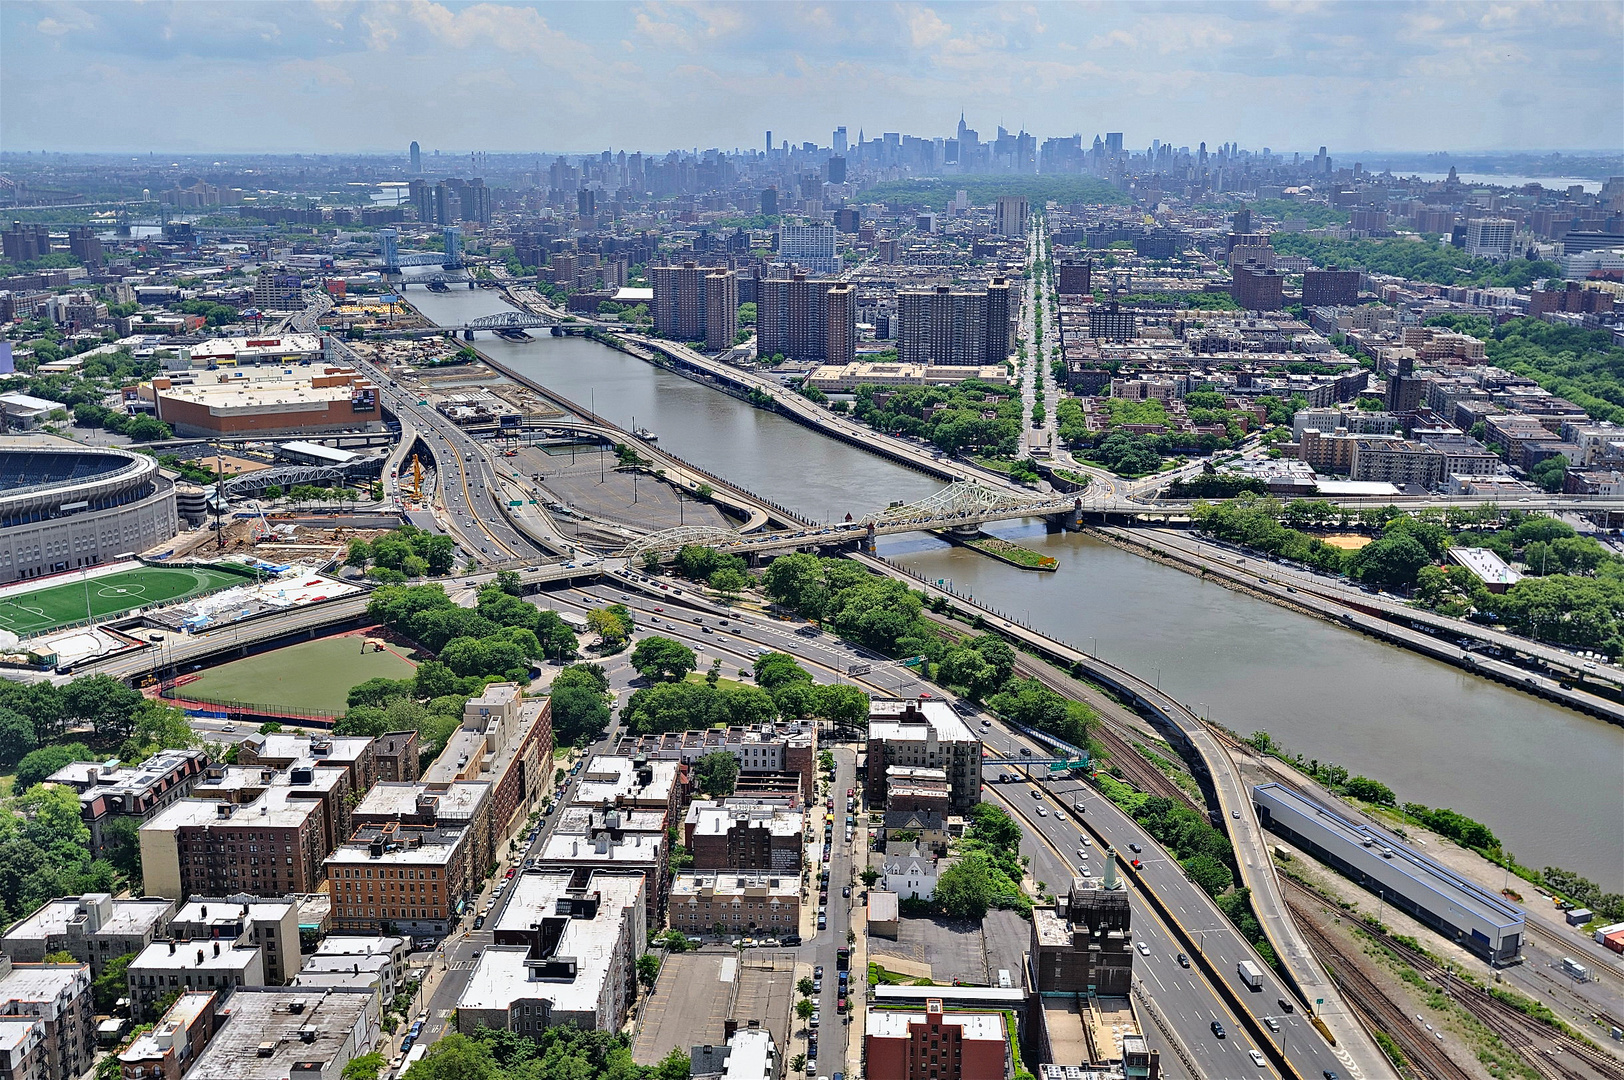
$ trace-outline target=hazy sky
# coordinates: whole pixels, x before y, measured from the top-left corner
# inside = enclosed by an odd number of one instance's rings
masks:
[[[1419,150],[1624,148],[1624,2],[1356,3],[707,3],[165,2],[0,2],[0,148],[69,150],[400,151],[414,138],[429,152],[760,147],[766,128],[779,140],[828,142],[833,126],[934,136],[951,134],[961,110],[985,138],[1000,124],[1044,136],[1124,131],[1128,145],[1239,141],[1246,147]]]

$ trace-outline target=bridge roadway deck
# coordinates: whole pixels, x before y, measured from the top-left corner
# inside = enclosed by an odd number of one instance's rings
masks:
[[[1239,772],[1228,752],[1191,710],[1132,674],[937,587],[876,556],[858,554],[850,557],[872,570],[903,581],[931,597],[942,597],[958,607],[980,613],[989,625],[1102,684],[1158,716],[1199,755],[1211,779],[1225,827],[1230,835],[1243,882],[1251,891],[1254,905],[1267,937],[1305,1003],[1324,999],[1318,1013],[1366,1077],[1392,1075],[1384,1055],[1354,1018],[1339,992],[1317,962],[1286,906],[1266,840]]]

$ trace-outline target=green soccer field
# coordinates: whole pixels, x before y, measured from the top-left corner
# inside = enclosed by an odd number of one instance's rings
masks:
[[[145,566],[91,579],[70,579],[35,590],[0,597],[0,627],[24,638],[91,618],[105,619],[145,605],[183,599],[235,585],[247,584],[251,579],[235,574],[206,568]]]

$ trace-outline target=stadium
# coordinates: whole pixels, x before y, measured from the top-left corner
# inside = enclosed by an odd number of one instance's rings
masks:
[[[0,437],[0,582],[24,581],[114,561],[121,555],[146,551],[173,538],[178,530],[174,484],[162,475],[154,458],[114,447],[86,447],[45,436]]]

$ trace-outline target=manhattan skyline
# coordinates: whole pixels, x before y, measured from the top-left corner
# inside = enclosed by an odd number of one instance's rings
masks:
[[[1350,151],[1615,150],[1624,145],[1624,5],[1614,3],[1440,4],[672,4],[200,3],[143,5],[14,3],[0,9],[0,89],[10,107],[0,113],[0,142],[9,152],[397,152],[415,138],[428,150],[508,152],[757,148],[769,128],[777,141],[828,143],[832,128],[948,135],[961,112],[985,137],[1000,125],[1043,137],[1125,131],[1128,146],[1230,141],[1287,152],[1328,144]]]

